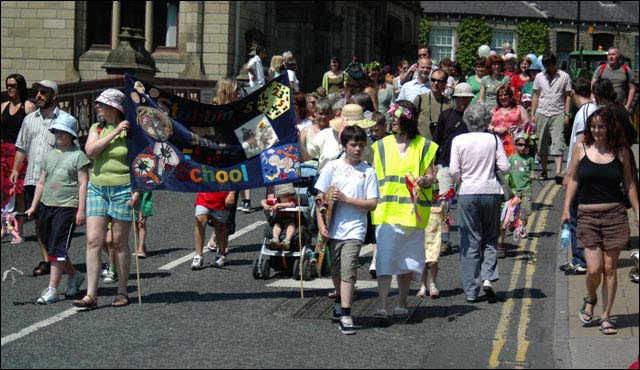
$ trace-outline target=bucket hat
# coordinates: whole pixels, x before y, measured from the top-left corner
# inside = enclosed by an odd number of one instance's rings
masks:
[[[78,122],[72,115],[65,113],[61,111],[55,119],[53,123],[49,128],[49,131],[52,133],[57,130],[58,131],[63,131],[71,134],[74,138],[78,138],[77,132]]]
[[[96,98],[96,102],[99,102],[109,106],[119,111],[124,114],[124,105],[125,95],[120,91],[116,89],[111,88],[102,92],[98,98]]]
[[[474,97],[475,95],[472,90],[472,87],[467,83],[463,82],[456,85],[454,91],[453,96],[456,97]]]
[[[295,194],[295,190],[293,184],[291,183],[288,183],[284,184],[276,185],[275,188],[274,192],[276,196]]]

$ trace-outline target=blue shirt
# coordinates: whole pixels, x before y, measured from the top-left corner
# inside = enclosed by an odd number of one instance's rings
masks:
[[[404,84],[401,89],[396,101],[405,100],[409,100],[407,101],[413,102],[417,96],[424,94],[431,91],[430,84],[429,82],[422,83],[418,80],[413,80]]]

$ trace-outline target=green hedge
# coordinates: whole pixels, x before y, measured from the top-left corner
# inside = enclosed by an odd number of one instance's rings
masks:
[[[459,45],[456,51],[456,60],[461,64],[463,71],[466,75],[473,73],[474,69],[474,62],[478,55],[477,52],[479,47],[484,44],[489,45],[492,39],[492,27],[487,24],[484,19],[470,18],[464,18],[460,23],[456,30],[458,38]]]
[[[535,22],[526,21],[518,24],[516,30],[518,41],[518,48],[517,53],[519,56],[531,53],[538,55],[542,55],[549,50],[549,32],[548,27],[546,24]]]

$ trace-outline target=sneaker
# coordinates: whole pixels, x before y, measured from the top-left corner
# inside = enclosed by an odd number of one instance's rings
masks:
[[[497,301],[497,297],[495,292],[493,289],[491,282],[488,280],[484,280],[483,285],[483,291],[484,291],[487,298],[490,303],[493,303]]]
[[[567,262],[559,266],[559,270],[565,272],[567,269],[572,268],[573,268],[573,264],[571,262]]]
[[[117,282],[117,273],[109,271],[108,271],[104,279],[103,278],[103,283],[108,284],[112,284],[116,282]]]
[[[564,271],[565,275],[585,275],[587,271],[588,270],[584,267],[580,266],[572,265],[571,268],[568,268]]]
[[[193,270],[198,270],[204,268],[204,258],[201,256],[195,255],[192,261],[191,268]]]
[[[44,290],[39,298],[37,298],[36,303],[44,305],[54,303],[60,300],[57,291],[57,289],[49,287]]]
[[[65,293],[66,297],[74,297],[78,294],[80,286],[81,286],[85,279],[84,275],[80,272],[76,270],[76,274],[68,277],[67,285],[67,289]]]
[[[377,279],[377,273],[376,268],[374,263],[373,262],[370,266],[369,271],[368,271],[371,278],[372,279]]]
[[[104,265],[104,269],[101,272],[100,276],[101,278],[105,278],[107,275],[109,271],[109,265],[108,263]]]
[[[251,207],[250,200],[246,200],[246,199],[242,201],[242,206],[238,209],[242,211],[245,213],[250,213],[251,211]]]
[[[348,335],[352,335],[356,333],[354,328],[352,316],[342,316],[339,320],[339,327],[342,334]]]
[[[339,322],[342,316],[342,314],[341,309],[339,312],[336,308],[334,304],[334,307],[332,311],[332,315],[331,320],[336,323]]]
[[[225,265],[226,261],[226,256],[224,255],[218,255],[215,260],[214,265],[216,267],[221,268]]]

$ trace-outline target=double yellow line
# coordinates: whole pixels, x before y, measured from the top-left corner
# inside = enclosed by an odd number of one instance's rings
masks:
[[[526,338],[526,330],[530,321],[530,314],[532,302],[531,295],[532,281],[536,268],[538,244],[538,238],[528,238],[524,250],[530,257],[520,257],[515,260],[511,274],[511,278],[494,338],[493,347],[489,361],[489,368],[497,368],[500,364],[500,354],[506,342],[510,324],[513,320],[513,316],[515,309],[515,302],[513,298],[521,272],[525,263],[525,284],[523,288],[523,296],[517,330],[517,348],[514,368],[523,368],[528,348],[530,342]],[[547,182],[536,198],[534,203],[547,205],[551,203],[561,187],[552,182]],[[550,212],[550,207],[535,213],[530,228],[529,234],[535,233],[539,235],[543,232]]]

